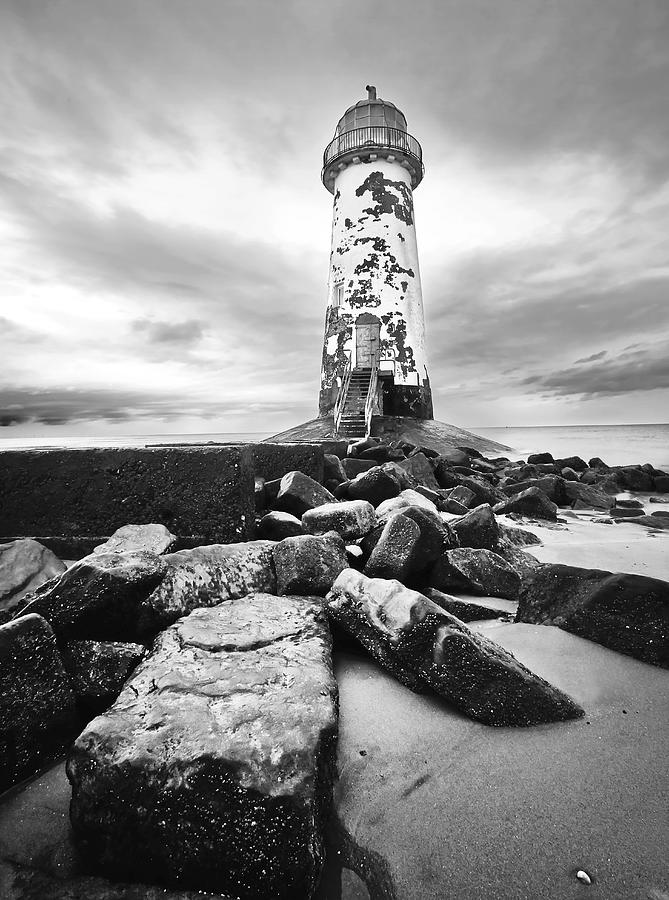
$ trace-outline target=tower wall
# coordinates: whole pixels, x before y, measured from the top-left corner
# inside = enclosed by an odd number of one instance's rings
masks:
[[[350,353],[356,363],[356,319],[365,314],[363,321],[371,322],[370,315],[380,321],[381,372],[394,372],[394,383],[384,378],[384,414],[432,418],[432,405],[426,359],[424,317],[414,220],[411,175],[399,160],[377,159],[350,164],[339,172],[335,180],[331,254],[319,409],[321,416],[331,413],[337,398],[338,378],[343,373]]]

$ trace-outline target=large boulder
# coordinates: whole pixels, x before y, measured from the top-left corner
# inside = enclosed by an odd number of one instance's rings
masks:
[[[474,494],[474,501],[476,505],[487,503],[493,506],[507,497],[498,487],[494,486],[482,476],[468,476],[455,473],[452,468],[440,460],[435,470],[435,475],[440,487],[447,489],[460,486],[468,488]],[[454,498],[462,502],[456,495],[450,495]],[[470,502],[463,505],[471,506]]]
[[[168,552],[174,545],[177,539],[164,525],[154,523],[139,525],[130,524],[123,526],[115,531],[106,542],[95,547],[92,553],[101,554],[138,551],[143,550],[159,555]]]
[[[330,503],[305,512],[302,518],[302,523],[306,532],[315,535],[321,535],[334,530],[347,541],[360,539],[376,525],[376,514],[373,505],[365,500],[352,500],[338,503]]]
[[[257,900],[307,900],[313,896],[324,860],[324,829],[331,803],[337,728],[337,686],[332,672],[330,635],[320,599],[257,594],[194,612],[158,636],[152,655],[142,663],[109,711],[91,722],[77,740],[68,758],[67,773],[72,785],[71,818],[76,842],[88,866],[113,879],[165,884]]]
[[[310,596],[314,595],[323,596],[329,591],[334,581],[341,571],[348,566],[348,562],[344,542],[337,532],[330,532],[321,536],[306,535],[301,537],[287,538],[274,545],[273,557],[276,574],[276,589],[278,594]]]
[[[280,485],[276,499],[273,504],[276,509],[291,513],[299,518],[309,509],[328,503],[334,502],[335,498],[333,494],[312,478],[298,471],[293,471],[288,473],[281,478]]]
[[[653,490],[659,493],[669,493],[669,474],[662,474],[660,475],[656,475],[653,480]]]
[[[394,578],[404,581],[412,567],[412,562],[416,548],[421,536],[421,530],[414,520],[405,515],[399,513],[388,519],[382,530],[377,542],[364,568],[365,574],[371,577],[388,578]]]
[[[421,484],[426,487],[436,490],[440,486],[435,477],[434,470],[427,456],[422,452],[416,452],[407,459],[398,464]]]
[[[550,474],[542,477],[508,484],[504,486],[503,491],[509,496],[515,495],[532,487],[539,488],[551,501],[559,506],[567,505],[568,501],[568,497],[565,486],[565,479],[554,474]]]
[[[514,567],[498,554],[485,549],[457,548],[443,553],[430,572],[428,577],[429,585],[445,592],[460,592],[478,595],[495,596],[517,601],[520,589],[521,579]]]
[[[541,539],[532,532],[522,528],[508,525],[505,523],[498,522],[498,526],[501,538],[506,541],[516,546],[539,545],[542,543]]]
[[[555,521],[557,517],[557,505],[549,499],[543,491],[536,487],[531,487],[497,504],[493,508],[495,513],[500,514],[516,513],[527,517]]]
[[[402,511],[410,506],[423,508],[437,514],[437,508],[433,502],[415,490],[411,489],[405,489],[396,497],[394,497],[379,504],[376,511],[379,521],[384,521],[392,515]]]
[[[367,501],[376,507],[382,502],[398,495],[401,489],[399,481],[392,471],[381,467],[376,467],[360,474],[347,485],[347,495],[350,499]]]
[[[168,568],[167,558],[145,551],[136,551],[127,553],[91,554],[73,565],[59,577],[48,582],[27,598],[28,602],[21,614],[37,613],[46,619],[60,640],[86,639],[132,641],[137,638],[141,605],[166,575]]]
[[[556,564],[543,566],[522,587],[516,621],[559,626],[565,630],[646,662],[669,668],[669,583],[642,575],[626,574]]]
[[[47,622],[39,615],[25,615],[0,627],[0,761],[0,792],[35,772],[46,763],[60,755],[79,730],[80,724],[76,711],[74,693],[57,648],[55,637]]]
[[[63,664],[69,676],[78,701],[83,712],[89,715],[96,715],[109,707],[119,694],[125,682],[146,653],[145,647],[140,644],[125,642],[104,642],[83,640],[68,642],[61,649]]]
[[[342,460],[342,467],[348,479],[353,479],[362,473],[377,467],[378,465],[375,460],[365,459],[361,459],[354,457],[348,457]]]
[[[496,550],[499,542],[500,534],[496,518],[489,504],[482,504],[450,524],[458,538],[460,546],[482,549]]]
[[[406,588],[397,581],[370,579],[350,568],[339,576],[327,598],[327,611],[334,621],[362,644],[372,657],[408,687],[419,690],[431,689],[470,717],[489,725],[523,726],[583,716],[583,710],[569,697],[531,672],[505,650],[469,628],[423,595]]]
[[[615,502],[615,497],[605,491],[596,485],[589,485],[578,482],[565,482],[565,489],[569,504],[575,509],[584,509],[588,508],[601,509],[609,509]]]
[[[273,541],[257,541],[208,545],[165,555],[161,558],[167,565],[167,571],[160,585],[142,601],[140,612],[140,635],[149,637],[197,608],[214,606],[222,601],[239,597],[256,591],[275,593],[276,585],[272,555]]]
[[[305,534],[305,530],[300,519],[291,514],[280,511],[271,511],[262,517],[258,523],[256,530],[256,535],[258,539],[277,541],[283,540],[285,538]]]
[[[653,490],[653,476],[639,467],[633,466],[624,466],[616,469],[615,476],[620,486],[624,489],[637,492],[649,492]]]
[[[66,568],[65,564],[50,550],[37,541],[27,538],[0,544],[0,615],[5,612],[9,617],[21,604],[21,599],[52,578],[61,574]]]
[[[324,474],[323,479],[325,487],[330,483],[339,484],[347,480],[347,475],[343,468],[341,460],[337,455],[325,453],[324,458]]]

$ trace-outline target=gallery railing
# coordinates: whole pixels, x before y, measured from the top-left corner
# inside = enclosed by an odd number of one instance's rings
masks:
[[[323,165],[325,167],[338,157],[357,149],[369,149],[373,146],[395,149],[414,158],[422,168],[422,147],[414,137],[403,130],[386,126],[369,126],[355,129],[336,136],[328,145],[324,152]]]

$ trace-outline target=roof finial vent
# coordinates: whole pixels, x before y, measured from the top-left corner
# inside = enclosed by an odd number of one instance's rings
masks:
[[[368,100],[376,100],[377,96],[376,87],[371,85],[366,85],[366,89],[368,93]]]

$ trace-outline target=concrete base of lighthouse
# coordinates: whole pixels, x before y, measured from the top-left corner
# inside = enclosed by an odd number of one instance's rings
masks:
[[[420,446],[428,447],[439,453],[458,447],[470,447],[482,453],[499,454],[511,448],[450,424],[444,423],[430,419],[421,419],[405,416],[375,416],[372,420],[372,436],[381,438],[385,442],[390,442],[401,438]],[[336,439],[332,416],[325,416],[313,419],[266,439],[267,442],[306,442],[319,443]]]

